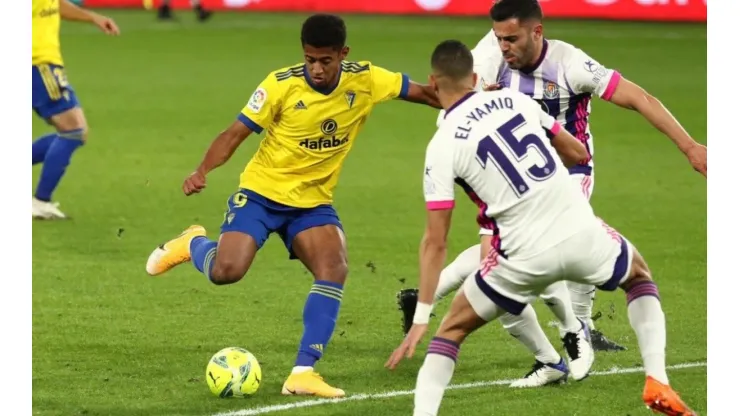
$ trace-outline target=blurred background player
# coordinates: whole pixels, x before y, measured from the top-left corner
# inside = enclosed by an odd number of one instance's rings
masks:
[[[67,78],[61,53],[60,42],[60,19],[92,23],[108,35],[119,35],[119,29],[112,19],[78,7],[67,0],[32,0],[32,109],[55,128],[56,132],[45,135],[35,140],[32,146],[32,164],[44,163],[32,203],[32,217],[42,219],[62,219],[66,217],[52,201],[52,196],[67,168],[74,152],[85,143],[88,127],[84,114],[76,95]]]
[[[200,0],[190,0],[191,7],[195,13],[196,17],[199,21],[205,21],[212,16],[212,11],[204,9],[202,5]],[[171,6],[171,0],[162,0],[161,5],[159,6],[157,15],[159,20],[172,20],[174,17]]]
[[[241,175],[239,189],[229,200],[218,242],[208,239],[202,226],[191,226],[179,236],[155,249],[147,260],[146,271],[152,275],[159,275],[188,260],[215,285],[235,284],[247,273],[257,252],[273,232],[280,235],[292,259],[299,259],[315,278],[303,310],[304,331],[293,370],[283,385],[283,395],[314,395],[331,398],[344,396],[345,392],[326,383],[313,369],[324,353],[335,327],[348,271],[345,237],[341,223],[333,206],[333,193],[344,161],[374,105],[396,98],[440,108],[433,89],[412,82],[403,74],[390,72],[367,61],[355,62],[347,61],[346,28],[343,20],[335,15],[312,15],[304,22],[301,33],[304,63],[271,72],[258,87],[234,123],[214,140],[199,167],[184,181],[183,190],[187,196],[205,189],[207,173],[227,162],[236,149],[250,134],[265,131],[267,135]]]
[[[672,141],[686,157],[694,169],[705,176],[707,172],[706,147],[694,141],[660,101],[632,82],[624,78],[616,71],[608,69],[579,49],[565,42],[544,38],[542,21],[543,15],[538,0],[497,0],[490,10],[493,27],[478,43],[473,51],[480,89],[505,87],[512,88],[532,97],[567,130],[586,145],[592,156],[594,147],[590,127],[591,98],[595,95],[618,106],[636,111]],[[591,340],[595,351],[620,351],[626,348],[609,339],[595,327],[592,317],[593,302],[596,290],[594,286],[569,281],[557,283],[545,296],[561,299],[566,285],[575,315],[588,324],[591,330]],[[486,247],[474,246],[462,253],[443,272],[438,289],[443,296],[459,287],[463,280],[478,268],[481,252],[486,253]],[[528,337],[533,340],[530,344],[532,349],[546,342],[538,333],[543,332],[521,318],[506,315],[502,320],[506,328],[522,340]],[[594,161],[590,160],[570,168],[571,178],[586,197],[590,198],[594,185]],[[482,239],[492,235],[493,230],[480,229]]]
[[[644,259],[630,242],[595,216],[590,204],[572,184],[568,171],[558,158],[543,129],[556,136],[566,131],[525,94],[507,88],[491,92],[475,92],[476,75],[473,71],[473,55],[461,41],[445,41],[438,45],[432,54],[430,80],[446,113],[446,117],[427,147],[423,188],[427,210],[427,222],[420,249],[420,293],[413,325],[403,342],[389,357],[385,366],[393,370],[404,357],[410,358],[427,330],[434,294],[444,262],[455,199],[455,183],[469,188],[486,204],[482,215],[498,220],[499,239],[474,277],[466,279],[431,342],[416,380],[414,416],[437,416],[443,395],[453,375],[461,343],[477,329],[506,313],[517,315],[548,286],[565,278],[596,285],[611,292],[621,286],[626,295],[629,321],[636,335],[646,376],[642,399],[648,407],[661,414],[695,416],[669,384],[665,363],[666,326],[658,290]],[[534,147],[540,158],[525,157]],[[572,135],[566,133],[562,139],[576,142]]]

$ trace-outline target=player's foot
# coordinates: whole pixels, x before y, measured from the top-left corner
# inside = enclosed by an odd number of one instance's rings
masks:
[[[643,400],[647,407],[653,410],[654,413],[658,413],[670,416],[696,416],[696,413],[691,409],[682,401],[677,393],[669,386],[661,383],[648,375],[644,389]]]
[[[37,219],[51,220],[52,219],[66,219],[67,217],[64,213],[60,211],[58,207],[60,203],[47,201],[42,201],[34,197],[32,200],[32,218]]]
[[[398,309],[402,311],[402,329],[405,335],[407,334],[413,323],[413,319],[418,298],[418,289],[403,289],[397,293],[397,299]]]
[[[627,348],[612,341],[605,337],[603,333],[595,329],[591,331],[591,343],[594,351],[623,351],[627,349]]]
[[[550,363],[546,364],[537,360],[533,366],[531,371],[522,378],[511,383],[509,387],[520,388],[526,388],[539,387],[551,384],[558,384],[566,382],[568,377],[569,371],[563,359],[561,358],[560,362],[556,364]]]
[[[326,383],[320,375],[314,371],[310,370],[291,374],[285,382],[282,388],[282,395],[311,395],[326,398],[339,398],[345,396],[345,392],[341,389],[333,387]]]
[[[147,261],[146,268],[147,273],[153,276],[161,274],[180,264],[187,262],[191,260],[190,249],[190,244],[193,238],[206,235],[206,230],[201,225],[192,225],[175,238],[157,247],[150,255]]]
[[[589,340],[590,339],[589,328],[585,323],[582,322],[582,329],[575,333],[568,333],[562,338],[563,344],[567,354],[568,364],[569,369],[574,380],[579,381],[584,379],[588,376],[594,360],[594,352]]]
[[[211,17],[213,12],[209,10],[204,9],[201,5],[197,5],[194,9],[197,19],[202,22],[207,20]]]

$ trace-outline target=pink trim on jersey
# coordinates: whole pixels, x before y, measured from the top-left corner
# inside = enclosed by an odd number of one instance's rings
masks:
[[[491,242],[491,248],[486,256],[483,261],[480,270],[481,277],[485,277],[490,271],[493,268],[499,264],[498,258],[500,254],[500,244],[501,244],[499,236],[494,236]]]
[[[607,101],[611,100],[613,95],[616,90],[618,84],[622,77],[620,73],[616,71],[614,71],[604,92],[601,97],[603,99]]]
[[[562,130],[562,126],[556,120],[549,130],[551,134],[556,135]]]
[[[590,194],[591,176],[584,176],[581,183],[582,187],[582,192],[587,199],[590,199]]]
[[[621,244],[623,237],[619,234],[620,233],[610,226],[604,221],[601,218],[597,217],[597,218],[601,223],[603,227],[607,233],[612,239]]]
[[[438,210],[452,209],[455,205],[455,201],[453,200],[449,200],[445,201],[430,201],[426,203],[426,208],[431,211]]]

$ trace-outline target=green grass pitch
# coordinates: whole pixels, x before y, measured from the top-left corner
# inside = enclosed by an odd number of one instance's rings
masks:
[[[33,223],[33,410],[37,415],[202,415],[304,401],[279,395],[280,387],[291,368],[302,328],[301,311],[312,280],[298,262],[290,262],[278,237],[268,241],[246,278],[236,285],[216,288],[187,264],[160,278],[150,278],[143,269],[151,249],[193,223],[203,224],[215,238],[228,197],[238,186],[238,176],[260,139],[250,138],[227,165],[211,174],[206,192],[186,199],[179,190],[183,179],[196,166],[213,137],[230,123],[268,71],[302,61],[298,32],[303,16],[270,14],[219,14],[207,24],[197,24],[190,13],[180,12],[180,23],[156,23],[153,12],[112,12],[123,30],[121,38],[109,38],[84,25],[64,23],[61,38],[69,77],[83,103],[91,128],[89,143],[76,156],[55,198],[73,221]],[[412,390],[424,351],[392,373],[382,366],[401,338],[400,317],[394,302],[397,290],[417,283],[417,251],[425,217],[420,179],[425,147],[435,128],[435,110],[394,101],[376,108],[345,164],[335,202],[347,231],[351,269],[336,333],[318,370],[332,383],[352,394]],[[637,245],[649,263],[661,290],[668,328],[667,363],[706,362],[706,182],[671,143],[635,113],[595,100],[591,127],[595,137],[596,185],[592,201],[597,213]],[[546,36],[573,43],[658,96],[699,142],[706,142],[706,26],[564,21],[546,22]],[[648,415],[641,401],[642,373],[590,377],[585,382],[537,390],[513,391],[501,385],[450,391],[443,402],[442,415]],[[430,51],[442,38],[458,38],[473,46],[489,27],[486,19],[347,17],[351,60],[369,60],[425,83]],[[453,383],[509,379],[525,374],[533,359],[496,323],[473,335],[463,347]],[[243,346],[256,354],[264,369],[264,383],[256,396],[242,400],[223,400],[211,396],[205,383],[205,365],[212,354],[226,346]],[[630,348],[624,353],[597,355],[594,371],[640,366],[641,361],[621,292],[599,294],[594,310],[603,312],[597,326]],[[284,414],[319,415],[410,415],[413,398],[407,395],[288,410]],[[669,371],[673,384],[700,414],[706,413],[706,367]],[[477,240],[473,204],[460,203],[454,215],[448,261]],[[540,302],[536,305],[543,326],[553,318]],[[49,131],[47,125],[34,117],[34,137]],[[555,329],[546,328],[554,343],[558,341]]]

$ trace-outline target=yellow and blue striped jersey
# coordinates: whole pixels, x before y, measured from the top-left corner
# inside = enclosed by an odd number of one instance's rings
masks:
[[[303,63],[271,72],[255,91],[238,117],[244,124],[257,133],[266,130],[266,135],[240,177],[240,187],[254,191],[272,200],[291,207],[308,208],[331,203],[342,165],[364,123],[376,104],[398,97],[406,97],[410,80],[405,74],[391,72],[366,61],[356,62],[342,61],[338,85],[324,92],[313,87]]]
[[[32,0],[32,65],[47,64],[63,65],[59,38],[60,22],[60,5],[59,0]]]

